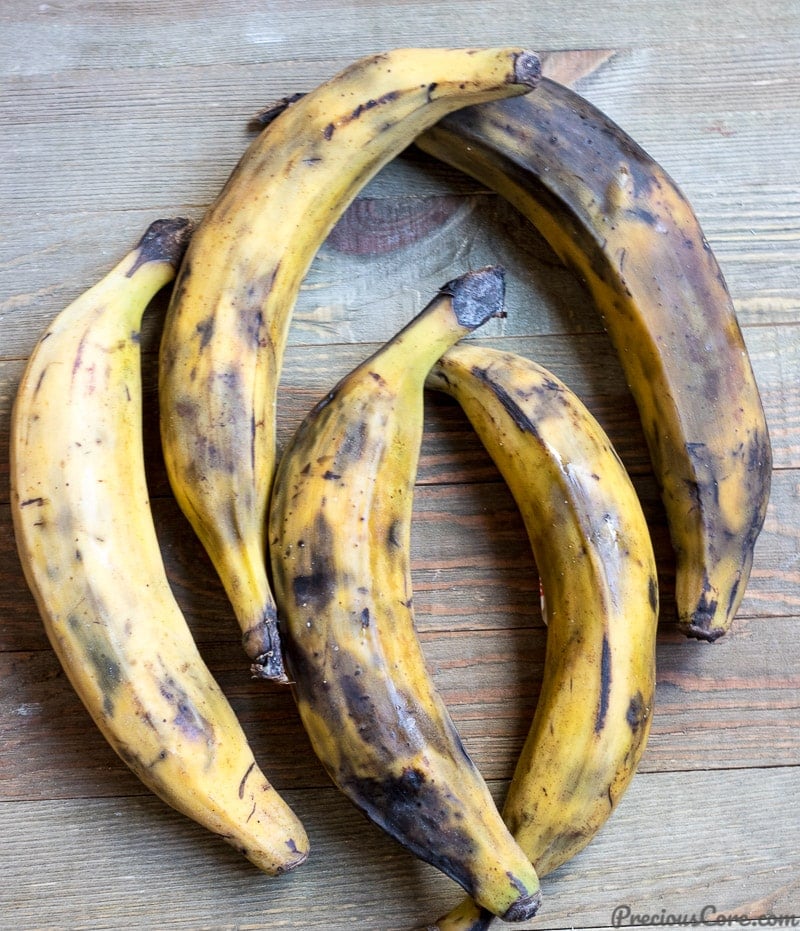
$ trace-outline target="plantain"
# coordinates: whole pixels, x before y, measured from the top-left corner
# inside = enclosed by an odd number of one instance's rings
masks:
[[[482,906],[510,921],[526,920],[539,905],[538,880],[529,861],[512,840],[429,675],[415,630],[409,552],[413,492],[422,431],[424,380],[431,365],[446,348],[502,308],[503,278],[498,269],[485,269],[452,281],[407,327],[341,381],[308,415],[283,453],[276,476],[269,518],[271,564],[285,653],[299,712],[317,755],[339,789],[373,821],[412,852],[461,884]]]
[[[275,403],[288,325],[300,284],[315,254],[341,213],[367,181],[417,134],[447,112],[459,106],[529,91],[539,78],[539,60],[528,51],[505,49],[399,49],[359,60],[311,92],[273,110],[198,227],[181,268],[168,311],[162,341],[159,383],[162,441],[169,478],[178,501],[212,559],[233,606],[254,675],[285,682],[274,601],[267,576],[264,531],[268,498],[275,465]]]
[[[656,477],[660,485],[676,559],[675,594],[679,627],[689,636],[711,642],[729,630],[749,580],[755,543],[764,521],[771,478],[771,451],[763,409],[743,338],[723,275],[689,203],[667,173],[614,122],[576,93],[545,78],[531,98],[483,104],[449,115],[416,140],[421,149],[469,174],[507,198],[544,236],[561,260],[577,271],[594,297],[638,408]]]
[[[20,560],[52,645],[69,680],[105,738],[134,773],[161,799],[234,845],[265,873],[277,874],[301,864],[308,854],[305,830],[260,770],[230,705],[203,662],[167,580],[149,504],[144,465],[139,333],[142,316],[154,294],[171,281],[191,230],[188,220],[154,221],[135,248],[101,280],[59,314],[40,339],[25,370],[14,403],[11,427],[11,505]]]
[[[518,502],[540,577],[543,611],[548,626],[544,673],[535,714],[504,803],[503,818],[542,878],[585,847],[610,816],[628,786],[646,745],[653,711],[658,595],[655,560],[647,524],[631,480],[602,428],[575,395],[549,371],[517,354],[462,343],[451,348],[432,369],[426,384],[458,400]],[[427,931],[485,931],[493,917],[468,898]]]

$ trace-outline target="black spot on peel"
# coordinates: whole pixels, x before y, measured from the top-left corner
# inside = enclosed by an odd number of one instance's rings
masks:
[[[171,676],[167,676],[159,685],[160,694],[174,709],[174,715],[173,722],[183,735],[192,740],[200,740],[212,745],[214,738],[213,728],[195,706],[183,687]]]
[[[290,838],[290,839],[286,841],[286,845],[291,852],[295,853],[299,853],[299,850],[294,839]]]
[[[237,368],[230,368],[219,372],[215,376],[230,392],[238,394],[239,398],[242,396],[241,385],[241,374]]]
[[[599,733],[603,728],[607,716],[611,683],[611,651],[607,636],[604,634],[601,655],[600,682],[600,693],[598,701],[598,707],[594,727],[595,733]]]
[[[361,613],[360,617],[361,625],[362,629],[367,629],[370,625],[370,612],[368,608],[364,608]]]
[[[645,722],[647,717],[647,707],[641,693],[637,691],[635,695],[631,698],[628,709],[626,713],[626,720],[632,731],[637,732]]]
[[[344,125],[360,118],[364,113],[382,105],[391,102],[400,96],[400,91],[392,91],[384,94],[377,98],[371,98],[355,107],[348,116],[340,121],[341,125]],[[331,138],[326,135],[326,139]]]
[[[109,718],[113,713],[114,696],[122,681],[122,669],[111,653],[109,644],[95,633],[94,626],[84,621],[79,615],[69,614],[66,619],[66,623],[73,635],[80,644],[96,677],[98,685],[103,695],[103,711]],[[101,612],[105,611],[102,606],[98,606]]]
[[[651,211],[640,205],[630,211],[630,215],[638,219],[646,225],[650,227],[655,227],[657,223],[657,218]]]
[[[355,422],[349,423],[343,436],[340,437],[333,464],[336,471],[341,474],[345,472],[348,467],[360,461],[364,455],[366,449],[368,434],[368,428],[366,423],[360,419]]]
[[[400,747],[397,740],[397,734],[393,734],[384,727],[379,708],[375,708],[375,700],[380,701],[381,693],[371,691],[368,682],[369,677],[355,676],[355,670],[340,671],[338,682],[343,706],[347,716],[356,726],[360,738],[380,761],[381,765],[389,766],[391,760],[401,753],[405,754],[409,751],[406,746]],[[350,773],[349,762],[344,761],[341,776],[347,778]]]
[[[425,773],[413,767],[405,767],[399,775],[390,774],[383,777],[351,777],[342,788],[371,820],[418,857],[434,866],[472,893],[477,885],[477,879],[470,870],[468,865],[474,855],[474,844],[468,831],[453,822],[453,802],[446,787],[429,781]]]
[[[364,103],[357,106],[352,112],[350,116],[350,120],[358,119],[363,113],[377,106],[378,106],[378,101],[374,99],[369,99]]]
[[[210,343],[214,333],[215,323],[213,315],[207,318],[196,325],[196,331],[200,337],[200,351],[204,350]]]
[[[332,139],[337,127],[345,126],[372,110],[386,103],[390,103],[395,100],[400,96],[400,91],[391,91],[378,97],[372,97],[354,107],[347,116],[342,117],[335,123],[329,123],[322,131],[322,137],[328,142]]]
[[[113,714],[113,697],[121,682],[121,670],[119,665],[113,658],[109,656],[105,646],[99,641],[88,637],[85,644],[86,654],[95,673],[101,690],[103,694],[103,711],[110,718]]]
[[[491,378],[487,370],[475,365],[471,371],[472,375],[489,387],[517,427],[523,432],[536,436],[538,432],[534,424],[527,416],[519,404],[504,387]]]
[[[48,370],[46,366],[40,374],[33,392],[33,397],[35,398],[40,390]]]
[[[238,792],[239,799],[243,799],[244,797],[245,786],[246,782],[256,765],[255,761],[253,761],[245,772],[240,782]]]
[[[336,596],[336,576],[334,550],[334,536],[331,528],[323,513],[318,513],[315,519],[312,537],[315,542],[313,549],[309,556],[312,568],[312,572],[302,575],[296,576],[292,584],[294,596],[297,605],[312,611],[323,611]]]
[[[400,548],[402,545],[401,521],[396,520],[391,523],[387,532],[387,542],[390,547],[395,548]]]
[[[733,616],[739,590],[741,579],[740,575],[732,585],[727,608],[727,617],[730,618]]]
[[[44,504],[44,498],[40,497],[34,497],[20,502],[20,507],[27,507],[32,505],[41,506]]]
[[[238,315],[238,324],[246,342],[258,348],[265,346],[264,332],[264,316],[262,308],[260,307],[246,309]]]
[[[658,584],[655,577],[651,576],[648,582],[648,601],[651,608],[654,612],[658,610]]]
[[[180,398],[174,405],[175,414],[183,420],[196,420],[199,413],[199,407],[196,401],[186,398]]]
[[[88,338],[88,333],[84,333],[80,340],[73,360],[72,371],[72,376],[73,380],[82,367],[83,361],[83,355],[87,338]]]

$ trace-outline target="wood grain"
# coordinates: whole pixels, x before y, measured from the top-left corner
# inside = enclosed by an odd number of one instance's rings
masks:
[[[217,840],[149,797],[0,804],[0,824],[7,842],[25,847],[27,856],[8,864],[0,899],[0,927],[39,929],[179,929],[353,928],[369,931],[403,931],[426,921],[461,898],[451,882],[413,859],[360,818],[354,819],[347,803],[332,789],[310,793],[286,792],[287,800],[304,815],[314,851],[303,868],[274,881],[260,875]],[[615,907],[626,906],[638,914],[699,913],[710,906],[709,914],[792,915],[796,910],[800,864],[793,819],[800,778],[797,766],[727,772],[639,774],[603,832],[572,863],[543,880],[544,901],[539,919],[514,925],[519,929],[609,927]],[[665,900],[663,878],[666,873],[677,881]],[[64,856],[64,850],[81,850],[80,861]],[[174,905],[182,889],[190,890],[178,907]]]
[[[616,906],[631,906],[622,926],[643,928],[659,915],[799,916],[800,635],[800,6],[783,0],[756,9],[740,0],[712,6],[677,0],[611,0],[603,6],[510,0],[432,4],[412,0],[264,2],[6,0],[0,7],[0,610],[0,929],[267,929],[400,931],[430,920],[460,897],[452,883],[384,838],[334,790],[310,749],[288,690],[249,679],[234,621],[217,578],[169,491],[157,437],[156,352],[168,294],[160,294],[147,314],[143,345],[145,452],[154,513],[167,572],[205,659],[230,699],[267,774],[303,816],[315,850],[305,868],[276,882],[257,874],[239,855],[150,796],[109,749],[71,689],[51,652],[16,556],[10,515],[8,446],[11,405],[26,359],[51,317],[112,266],[156,216],[201,216],[250,140],[249,117],[267,103],[325,79],[358,56],[398,45],[523,44],[542,52],[546,73],[581,90],[660,160],[690,198],[729,285],[764,400],[774,451],[773,491],[749,587],[732,632],[714,645],[686,641],[675,632],[671,611],[673,559],[638,420],[616,358],[584,288],[518,214],[492,193],[411,148],[376,177],[339,222],[313,263],[296,305],[280,393],[278,442],[285,443],[312,403],[426,303],[436,288],[468,267],[502,261],[508,273],[508,317],[483,329],[478,341],[520,351],[548,366],[579,393],[607,430],[633,477],[652,529],[661,583],[656,714],[641,769],[610,823],[580,856],[544,881],[545,903],[530,929],[612,928]],[[425,656],[469,750],[501,800],[539,695],[546,634],[539,608],[538,580],[519,515],[498,474],[453,401],[429,395],[411,541],[415,603]]]

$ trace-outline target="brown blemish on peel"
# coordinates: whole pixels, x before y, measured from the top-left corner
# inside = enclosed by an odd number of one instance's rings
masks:
[[[534,423],[527,415],[521,406],[502,385],[495,381],[487,369],[474,365],[471,369],[471,374],[479,381],[488,387],[498,400],[505,411],[520,431],[538,437],[538,432]]]
[[[600,682],[600,692],[598,702],[598,707],[594,725],[595,733],[599,733],[604,726],[608,711],[611,683],[611,653],[610,646],[607,635],[604,635],[602,644],[601,657]]]
[[[294,577],[292,587],[295,601],[298,607],[316,612],[324,611],[336,595],[336,564],[333,547],[334,533],[323,513],[318,513],[315,519],[312,537],[315,541],[315,547],[311,559],[311,572]]]
[[[196,331],[200,337],[200,351],[204,350],[209,344],[213,337],[215,325],[215,317],[212,315],[207,318],[196,325]]]
[[[474,855],[474,846],[468,830],[452,823],[452,800],[446,787],[434,784],[426,778],[425,773],[413,767],[406,767],[398,774],[388,774],[382,778],[378,777],[352,776],[345,785],[348,794],[370,819],[421,859],[433,865],[457,882],[471,894],[477,886],[477,881],[466,865]]]
[[[648,711],[641,692],[637,691],[635,695],[631,698],[628,709],[626,713],[626,720],[632,731],[637,732],[645,722],[648,715]]]
[[[251,773],[254,769],[256,765],[254,760],[250,765],[241,779],[238,791],[238,795],[240,799],[244,799],[245,784]]]
[[[174,708],[174,715],[173,722],[185,737],[194,741],[200,740],[212,746],[214,740],[214,731],[211,725],[198,710],[185,690],[172,676],[168,675],[161,682],[159,686],[160,695]]]
[[[658,610],[658,584],[655,577],[651,576],[648,581],[648,601],[651,608],[654,612]]]

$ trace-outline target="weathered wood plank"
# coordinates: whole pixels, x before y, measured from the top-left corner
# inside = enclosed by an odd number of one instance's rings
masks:
[[[656,709],[650,741],[641,766],[642,771],[701,770],[711,765],[713,769],[794,765],[800,760],[800,617],[767,619],[739,617],[731,634],[710,648],[663,629],[658,638]],[[34,652],[0,652],[0,739],[5,750],[0,760],[0,799],[43,799],[147,794],[144,789],[110,750],[77,699],[51,651],[42,649]],[[466,745],[487,779],[509,778],[534,712],[542,675],[546,634],[531,592],[531,626],[512,628],[467,626],[474,620],[447,617],[447,630],[424,624],[421,638],[429,667]],[[304,735],[288,689],[250,680],[234,635],[223,643],[221,630],[216,642],[201,643],[201,652],[234,706],[266,774],[281,788],[308,788],[329,784]]]
[[[546,366],[578,393],[608,433],[631,473],[642,474],[650,471],[638,417],[616,357],[605,334],[596,332],[570,335],[480,338],[479,343],[520,352]],[[743,330],[766,411],[776,469],[800,469],[800,324],[775,327],[750,327]],[[312,405],[331,389],[336,381],[375,350],[379,343],[357,342],[346,344],[288,346],[278,401],[278,444],[282,448]],[[432,392],[427,397],[427,411],[419,477],[421,483],[477,481],[497,476],[455,403]],[[162,464],[158,433],[157,368],[156,350],[164,308],[164,294],[148,314],[149,325],[144,332],[145,353],[143,361],[145,449],[153,498],[170,494]],[[11,407],[24,366],[23,360],[0,361],[0,446],[8,448]],[[0,458],[0,503],[8,501],[8,460]],[[380,324],[386,338],[406,320],[397,318]]]
[[[0,179],[4,227],[16,229],[0,274],[0,315],[5,331],[1,357],[26,355],[46,320],[106,268],[156,215],[183,211],[197,216],[218,191],[247,142],[246,118],[266,102],[331,74],[335,63],[315,61],[323,73],[309,74],[305,60],[212,68],[108,70],[101,82],[89,67],[64,76],[16,78],[0,94],[0,148],[10,153],[5,174]],[[579,86],[664,163],[687,192],[720,259],[745,324],[791,320],[797,303],[796,267],[800,258],[800,204],[794,167],[800,156],[797,140],[785,130],[800,117],[796,50],[775,44],[758,45],[737,43],[716,56],[706,47],[691,50],[666,48],[620,53],[579,81]],[[538,315],[560,294],[561,311],[572,313],[571,328],[581,320],[580,292],[540,242],[528,243],[527,227],[472,183],[420,157],[394,162],[366,189],[366,198],[391,202],[372,209],[372,243],[394,229],[403,248],[355,256],[347,244],[346,222],[313,266],[298,306],[298,334],[303,341],[353,338],[340,306],[344,304],[359,333],[359,307],[399,294],[404,312],[427,291],[472,263],[505,260],[518,287],[532,288]],[[408,201],[434,193],[444,198],[449,220],[429,227],[444,206],[437,198],[420,207]],[[42,146],[44,118],[54,145]],[[349,225],[363,220],[364,210],[349,217]],[[555,63],[555,73],[570,74],[566,66]]]
[[[411,0],[255,4],[244,0],[35,3],[7,0],[0,5],[0,227],[0,450],[7,450],[10,401],[23,363],[48,319],[112,265],[157,215],[202,214],[249,140],[246,119],[269,100],[316,84],[359,55],[398,45],[521,43],[545,51],[546,70],[602,107],[666,166],[690,197],[731,289],[765,400],[775,452],[774,492],[750,587],[732,634],[712,646],[684,641],[665,617],[659,636],[657,710],[641,771],[610,825],[582,856],[545,882],[545,905],[531,929],[611,928],[614,907],[627,903],[640,917],[698,913],[706,906],[747,916],[800,914],[797,795],[800,788],[800,607],[798,478],[800,197],[796,167],[800,159],[800,7],[788,0],[754,11],[740,0],[723,7],[649,0],[593,6],[527,2],[434,4]],[[0,451],[0,795],[1,929],[206,928],[411,929],[460,897],[450,882],[407,856],[362,820],[329,784],[307,745],[289,691],[249,681],[228,605],[203,553],[169,494],[156,437],[155,354],[166,294],[148,315],[145,333],[146,447],[155,511],[169,574],[202,650],[242,719],[265,769],[306,819],[316,850],[307,868],[274,884],[257,875],[232,851],[150,797],[108,749],[69,687],[50,651],[14,553],[8,505],[8,455]],[[442,282],[470,266],[500,260],[509,270],[509,318],[483,334],[490,342],[529,351],[577,388],[608,429],[634,476],[654,528],[665,602],[672,596],[671,556],[638,426],[621,374],[582,288],[507,206],[469,180],[410,151],[373,181],[318,254],[297,303],[281,397],[280,444],[330,383],[404,323]],[[513,503],[453,403],[430,399],[414,526],[413,575],[421,636],[431,668],[469,748],[500,798],[529,721],[538,689],[546,635],[538,609],[538,580]]]
[[[438,195],[360,198],[340,222],[314,260],[298,297],[289,338],[293,345],[381,341],[412,316],[444,282],[470,268],[500,262],[507,270],[508,319],[487,323],[484,335],[543,335],[574,334],[599,330],[599,318],[589,297],[572,272],[563,267],[535,231],[504,202],[490,193],[444,193]],[[178,203],[146,210],[97,212],[49,217],[45,229],[34,220],[18,233],[0,270],[0,321],[3,327],[0,358],[26,358],[47,322],[120,259],[156,216],[186,214],[197,218],[202,211]],[[796,268],[800,254],[796,229],[800,228],[800,201],[796,215],[790,215],[791,197],[771,220],[755,214],[767,212],[780,195],[774,193],[757,204],[749,194],[747,204],[731,195],[715,203],[713,224],[704,223],[726,275],[741,324],[795,323],[797,302]],[[150,313],[145,329],[154,330],[159,315]],[[16,226],[21,220],[6,214],[4,223]],[[417,177],[429,169],[414,161]],[[399,172],[398,162],[384,170],[387,174]],[[696,207],[704,221],[713,214]],[[728,236],[734,252],[726,254]]]
[[[421,626],[427,614],[441,627],[467,617],[471,626],[517,626],[530,620],[530,595],[536,584],[525,533],[514,502],[502,482],[478,482],[459,485],[421,485],[417,487],[412,535],[412,562]],[[798,526],[798,484],[795,470],[774,473],[772,497],[765,526],[758,541],[754,570],[740,613],[767,617],[793,615],[800,609],[800,577],[797,572]],[[197,634],[200,640],[217,639],[220,620],[229,618],[229,608],[212,568],[172,498],[159,498],[152,503],[167,572],[181,604],[198,626]],[[39,625],[30,623],[35,614],[16,554],[8,504],[0,506],[0,548],[2,571],[0,645],[5,649],[38,649],[45,645]],[[651,529],[662,586],[662,612],[666,623],[671,622],[673,573],[672,556],[661,505],[651,478],[637,475],[635,482]],[[483,591],[487,610],[478,618],[475,613],[476,593]]]
[[[219,64],[260,62],[291,63],[346,59],[401,45],[469,45],[526,44],[538,49],[645,47],[667,46],[678,40],[711,49],[743,41],[755,42],[798,34],[800,15],[790,0],[774,3],[757,18],[743,0],[715,8],[712,16],[704,7],[639,0],[623,5],[611,4],[602,18],[589,0],[574,3],[567,17],[558,3],[548,2],[532,7],[523,0],[505,0],[501,9],[471,0],[458,5],[407,0],[374,3],[346,2],[333,7],[322,0],[306,2],[301,16],[296,8],[284,3],[271,4],[265,11],[236,0],[213,6],[196,2],[181,2],[180,30],[174,28],[176,19],[171,4],[161,2],[140,4],[135,16],[126,4],[29,4],[22,0],[6,0],[2,8],[3,38],[0,49],[7,73],[28,75],[76,69],[130,68],[135,69],[188,65],[209,68]]]
[[[521,519],[506,486],[500,482],[477,482],[458,485],[418,485],[412,534],[412,574],[420,629],[447,629],[448,625],[488,629],[528,625],[538,612],[537,579]],[[793,470],[774,472],[773,491],[765,526],[757,544],[754,569],[740,612],[742,616],[772,617],[793,616],[800,610],[800,575],[797,568],[799,495],[797,473]],[[231,617],[226,598],[205,554],[172,498],[155,499],[153,510],[167,572],[180,603],[191,619],[198,641],[216,641]],[[0,650],[44,649],[45,639],[15,551],[9,505],[0,507]],[[649,522],[660,575],[663,624],[672,626],[674,567],[662,509],[652,480],[645,475],[635,481]]]
[[[224,844],[151,798],[0,803],[0,821],[5,842],[0,851],[5,882],[0,886],[0,928],[27,929],[200,929],[324,928],[328,931],[406,931],[432,918],[461,897],[452,882],[411,857],[354,814],[348,802],[332,789],[286,793],[305,821],[312,840],[313,854],[302,868],[276,881],[263,877]],[[609,927],[615,908],[628,905],[633,913],[647,915],[733,912],[751,917],[798,914],[800,854],[796,843],[800,814],[795,802],[800,786],[800,768],[784,768],[637,775],[610,822],[584,851],[543,882],[543,903],[539,918],[515,926],[521,929]]]

